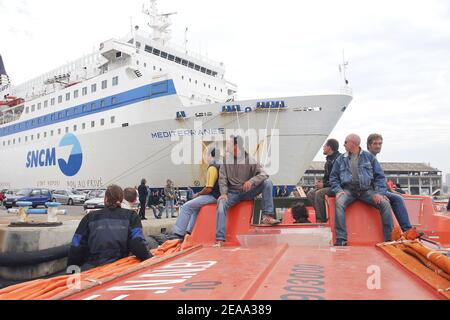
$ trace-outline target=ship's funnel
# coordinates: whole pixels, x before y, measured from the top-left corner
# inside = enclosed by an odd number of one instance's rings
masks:
[[[0,56],[0,75],[7,75],[3,62],[1,54]]]

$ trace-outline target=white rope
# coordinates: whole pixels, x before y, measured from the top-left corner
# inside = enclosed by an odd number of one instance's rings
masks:
[[[274,125],[269,135],[270,137],[270,143],[267,150],[265,162],[264,163],[264,168],[266,165],[268,160],[269,152],[272,148],[273,138],[273,131],[277,125],[279,115],[281,108],[279,107],[277,111],[276,117],[275,118]]]

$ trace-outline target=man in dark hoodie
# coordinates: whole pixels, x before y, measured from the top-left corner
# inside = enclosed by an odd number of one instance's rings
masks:
[[[325,173],[322,181],[317,181],[315,188],[308,193],[307,196],[315,210],[316,214],[317,223],[326,223],[328,220],[326,213],[325,202],[325,195],[333,195],[331,191],[331,186],[329,180],[332,169],[334,164],[336,160],[340,155],[339,150],[339,142],[334,139],[329,139],[326,143],[323,148],[323,152],[326,157],[325,169]]]
[[[105,197],[105,208],[101,210],[92,212],[85,216],[81,221],[74,235],[68,257],[68,266],[79,266],[82,271],[114,262],[130,255],[130,253],[134,254],[139,260],[143,261],[152,257],[146,246],[145,239],[143,233],[141,221],[138,215],[129,210],[121,208],[121,204],[124,198],[122,189],[120,187],[113,185],[106,190]]]
[[[244,149],[243,139],[238,136],[232,136],[227,142],[227,156],[223,164],[220,168],[219,178],[220,198],[218,199],[217,214],[216,237],[216,246],[220,247],[224,245],[226,232],[226,217],[228,209],[245,200],[252,200],[262,193],[262,207],[263,215],[262,224],[275,225],[281,223],[274,218],[273,191],[273,183],[268,179],[269,177],[264,171],[261,165],[256,163]]]

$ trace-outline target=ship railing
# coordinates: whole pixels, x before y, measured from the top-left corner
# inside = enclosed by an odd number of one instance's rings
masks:
[[[73,73],[74,71],[78,71],[84,68],[88,68],[96,64],[96,62],[100,59],[100,55],[97,51],[96,53],[88,54],[81,58],[67,64],[61,67],[55,69],[29,81],[19,85],[12,88],[12,94],[15,96],[25,97],[30,96],[40,96],[40,93],[45,91],[45,87],[44,82],[49,79],[62,74]]]

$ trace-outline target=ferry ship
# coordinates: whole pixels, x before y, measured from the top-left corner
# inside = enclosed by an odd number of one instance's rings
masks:
[[[267,98],[263,97],[252,100],[238,101],[238,86],[225,79],[225,65],[191,52],[171,42],[171,14],[158,14],[156,0],[152,0],[148,9],[143,10],[149,20],[149,33],[137,26],[124,38],[107,40],[101,43],[97,51],[18,86],[12,86],[4,66],[0,60],[0,188],[44,187],[49,188],[75,188],[92,189],[115,183],[124,186],[136,186],[143,177],[154,187],[163,187],[168,178],[181,187],[199,187],[205,182],[203,160],[194,161],[184,146],[204,152],[211,143],[221,145],[229,133],[240,130],[246,134],[250,131],[257,134],[248,145],[249,153],[264,164],[275,185],[296,185],[320,148],[352,101],[351,89],[345,84],[339,94]]]

